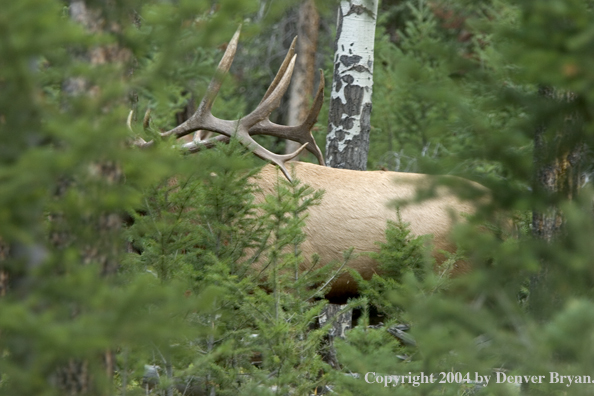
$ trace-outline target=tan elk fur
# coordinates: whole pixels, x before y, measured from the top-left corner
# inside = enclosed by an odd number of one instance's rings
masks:
[[[363,252],[376,252],[380,249],[376,243],[385,241],[385,231],[388,220],[397,221],[397,212],[393,204],[393,200],[414,200],[418,187],[428,187],[437,182],[437,176],[422,174],[379,171],[361,171],[338,169],[302,162],[292,162],[288,165],[298,180],[317,190],[325,190],[321,205],[310,207],[304,230],[306,238],[301,247],[304,259],[302,269],[310,268],[312,254],[317,253],[320,257],[319,265],[325,265],[333,261],[343,262],[343,252],[354,246],[355,256],[348,261],[347,267],[356,270],[367,280],[378,271],[378,264]],[[458,199],[446,186],[440,186],[435,197],[402,207],[400,213],[402,220],[410,224],[410,229],[413,235],[433,235],[435,256],[440,264],[444,256],[437,253],[441,250],[454,251],[455,247],[450,240],[450,234],[454,223],[463,219],[461,215],[473,213],[476,209],[472,203]],[[275,184],[283,177],[275,166],[267,165],[262,169],[256,182],[261,190],[255,201],[262,201],[265,195],[274,194]],[[351,276],[345,273],[337,278],[330,287],[327,298],[334,299],[356,294],[357,286]],[[453,270],[453,274],[467,271],[465,265],[461,262]],[[486,192],[486,188],[476,183],[464,180],[468,185]]]

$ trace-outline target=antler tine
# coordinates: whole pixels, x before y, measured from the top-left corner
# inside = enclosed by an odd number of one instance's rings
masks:
[[[151,110],[149,107],[145,112],[145,114],[143,118],[143,128],[146,130],[149,126],[150,122]]]
[[[323,103],[324,80],[323,73],[320,69],[320,83],[311,108],[305,121],[300,126],[287,126],[281,125],[271,122],[268,118],[263,120],[249,130],[250,135],[259,135],[264,134],[294,141],[304,144],[307,144],[306,149],[312,153],[321,165],[325,166],[324,158],[320,149],[312,135],[311,130],[315,124]],[[295,53],[295,49],[298,37],[296,36],[293,40],[285,58],[278,71],[273,81],[266,92],[261,102],[267,99],[277,86],[284,75],[286,74],[289,64]]]
[[[182,145],[182,149],[186,150],[189,153],[196,153],[205,149],[209,149],[214,147],[218,143],[229,143],[230,137],[223,135],[219,135],[200,141],[193,141]]]
[[[322,74],[316,96],[307,118],[300,126],[292,127],[283,126],[272,123],[269,119],[270,114],[279,104],[290,83],[295,64],[295,53],[296,38],[292,43],[287,55],[259,105],[249,114],[238,120],[222,120],[212,115],[211,111],[212,105],[222,85],[222,78],[229,70],[237,48],[240,30],[238,29],[229,43],[215,74],[209,85],[207,92],[196,111],[187,121],[168,131],[161,133],[162,137],[174,136],[178,138],[198,130],[206,130],[219,133],[224,136],[219,136],[203,141],[194,141],[181,146],[189,152],[196,152],[214,146],[216,142],[227,142],[230,137],[235,137],[247,148],[260,158],[270,161],[279,166],[286,178],[291,181],[291,177],[286,167],[286,162],[292,160],[306,148],[317,156],[319,163],[324,164],[321,152],[310,131],[317,119],[323,100],[324,79]],[[299,142],[303,145],[293,153],[282,155],[274,154],[256,142],[250,134],[264,134],[281,137]],[[134,144],[143,147],[151,145],[154,141],[146,142],[139,138]],[[131,128],[131,115],[128,122]],[[146,116],[143,124],[147,124]]]
[[[280,78],[275,83],[275,87],[270,91],[265,99],[249,114],[242,118],[237,122],[233,121],[221,120],[211,115],[209,110],[204,116],[203,124],[201,128],[211,130],[229,136],[234,136],[246,147],[256,155],[261,158],[272,162],[279,166],[288,180],[292,180],[286,168],[285,163],[293,159],[302,152],[309,143],[306,143],[293,153],[282,155],[275,154],[260,145],[250,136],[249,129],[261,121],[268,118],[273,109],[278,106],[283,95],[289,86],[295,63],[295,55],[293,55],[288,63],[283,68],[285,69]],[[195,151],[199,151],[200,142],[192,142],[185,146],[188,150]],[[207,146],[211,146],[215,141],[223,141],[226,139],[217,137],[204,142]]]
[[[241,120],[241,124],[249,131],[241,133],[239,126],[235,135],[241,142],[252,150],[257,155],[263,159],[272,161],[280,167],[290,181],[290,176],[283,163],[294,158],[305,148],[315,155],[320,165],[325,165],[322,153],[311,133],[312,128],[316,121],[323,103],[323,94],[325,82],[323,73],[320,69],[320,82],[311,108],[306,119],[300,126],[285,126],[271,122],[268,117],[272,110],[277,107],[290,82],[295,63],[294,46],[294,41],[289,52],[292,58],[286,57],[275,78],[260,104],[253,112]],[[304,144],[296,152],[280,157],[263,148],[257,151],[254,147],[262,147],[249,136],[263,134],[291,140]],[[214,146],[215,142],[226,142],[230,139],[225,136],[218,136],[202,142],[195,142],[187,143],[183,147],[192,153]]]
[[[285,71],[273,90],[268,95],[252,112],[244,117],[241,121],[250,128],[261,121],[268,118],[270,114],[279,104],[290,83],[295,64],[296,56],[293,55],[288,64]]]
[[[286,73],[288,67],[295,54],[295,50],[297,39],[297,35],[293,40],[287,53],[275,77],[267,90],[260,103],[267,99],[277,86],[282,78]]]
[[[320,69],[320,80],[315,98],[306,119],[301,125],[295,126],[290,126],[280,125],[272,122],[267,118],[263,120],[248,130],[251,135],[268,135],[295,141],[303,144],[307,144],[306,149],[316,156],[319,164],[325,166],[324,158],[320,149],[312,135],[311,130],[315,124],[323,103],[324,97],[323,95],[325,82],[323,73]]]
[[[138,136],[133,140],[132,144],[138,147],[148,147],[152,145],[153,141],[146,142],[145,140]],[[132,126],[132,121],[134,114],[134,110],[131,110],[127,118],[127,122],[126,123],[129,130],[134,134],[136,134],[135,133]],[[148,109],[146,113],[149,113]]]
[[[299,155],[306,147],[307,143],[298,148],[295,152],[288,154],[281,155],[272,153],[254,141],[257,146],[250,147],[251,151],[256,155],[262,159],[272,162],[278,166],[281,170],[287,179],[292,182],[292,179],[290,174],[286,168],[286,162],[290,161]]]
[[[207,91],[197,110],[188,120],[176,127],[168,131],[161,133],[161,136],[165,137],[173,135],[177,138],[184,136],[199,129],[203,129],[210,130],[206,125],[212,116],[211,111],[212,105],[219,91],[222,84],[223,78],[229,70],[234,58],[237,49],[241,26],[240,26],[228,44],[224,54],[218,66],[215,74],[208,86]]]
[[[271,152],[259,144],[250,136],[249,129],[259,122],[268,118],[272,110],[277,107],[290,82],[294,68],[296,55],[293,55],[287,66],[285,71],[273,90],[269,93],[268,97],[261,102],[251,113],[239,120],[232,135],[236,138],[246,147],[256,155],[262,159],[270,161],[279,166],[288,180],[292,180],[290,175],[285,166],[285,163],[293,159],[301,153],[308,143],[303,144],[299,149],[292,153],[283,155],[276,154]],[[228,131],[223,131],[224,135],[229,135]]]

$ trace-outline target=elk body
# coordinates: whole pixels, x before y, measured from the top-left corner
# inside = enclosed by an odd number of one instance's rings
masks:
[[[256,155],[273,163],[264,167],[255,182],[261,190],[255,201],[262,201],[265,194],[272,194],[278,181],[280,169],[286,178],[291,180],[290,166],[298,179],[315,189],[325,191],[322,204],[310,207],[305,228],[306,239],[302,246],[304,259],[303,268],[309,268],[312,255],[318,253],[321,265],[343,260],[343,252],[353,247],[356,256],[346,264],[368,280],[378,269],[378,264],[367,255],[359,253],[378,251],[377,241],[385,241],[385,231],[388,220],[397,221],[397,212],[390,204],[395,200],[413,200],[418,187],[428,187],[437,183],[438,177],[422,174],[375,171],[357,171],[324,167],[323,156],[310,131],[315,123],[323,101],[323,75],[320,76],[320,85],[307,119],[300,126],[285,126],[272,123],[268,118],[273,109],[277,107],[289,84],[295,60],[294,53],[294,42],[278,73],[258,107],[240,120],[221,120],[212,115],[211,108],[221,85],[221,77],[229,70],[237,45],[239,30],[228,45],[215,76],[209,86],[208,91],[197,110],[187,121],[168,131],[160,133],[162,137],[174,136],[179,139],[196,131],[194,140],[182,146],[185,151],[194,152],[213,147],[215,142],[227,141],[233,136]],[[453,224],[461,219],[461,215],[473,213],[476,208],[470,203],[459,200],[454,193],[442,186],[438,188],[436,196],[428,200],[404,206],[400,212],[402,220],[410,224],[411,232],[415,235],[432,234],[435,251],[454,251],[449,237]],[[251,136],[264,134],[298,142],[303,145],[292,154],[280,155],[272,153],[257,143]],[[328,299],[341,300],[357,293],[357,285],[349,274],[343,274],[333,281],[327,294]],[[316,156],[320,165],[290,161],[306,148]],[[196,137],[203,136],[203,131],[215,132],[221,135],[203,140]],[[466,185],[486,192],[486,188],[464,179]],[[137,138],[135,146],[146,147],[153,143]],[[461,264],[453,272],[462,272],[467,269]],[[442,257],[436,253],[438,264]],[[254,266],[261,266],[257,261]]]
[[[378,263],[365,253],[380,251],[377,242],[385,242],[385,231],[388,220],[397,221],[397,213],[393,201],[414,201],[418,188],[429,188],[438,182],[438,177],[424,174],[378,171],[361,171],[331,168],[303,162],[293,162],[288,165],[299,180],[317,190],[325,190],[321,204],[309,208],[304,231],[306,238],[301,247],[304,258],[302,269],[310,268],[312,255],[318,253],[320,265],[343,261],[343,252],[352,247],[354,254],[345,267],[355,270],[368,280],[378,271]],[[454,224],[462,219],[462,214],[472,214],[476,209],[473,203],[461,200],[445,186],[440,186],[433,198],[402,206],[399,211],[401,219],[410,225],[411,233],[418,236],[429,234],[433,235],[434,255],[439,265],[444,260],[439,251],[455,252],[455,246],[450,239],[450,233]],[[357,294],[357,283],[346,273],[339,276],[332,284],[326,295],[329,300],[342,300]],[[262,191],[256,201],[261,201],[265,195],[273,194],[280,172],[272,165],[267,165],[262,169],[256,182]],[[474,182],[456,178],[469,187],[488,194],[486,188]],[[457,263],[453,269],[454,274],[468,271],[464,263]]]

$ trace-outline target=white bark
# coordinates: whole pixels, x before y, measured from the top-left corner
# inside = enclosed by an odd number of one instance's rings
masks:
[[[372,87],[373,83],[374,41],[378,4],[378,0],[350,0],[340,2],[338,17],[337,37],[335,44],[334,72],[332,89],[326,150],[326,163],[332,167],[365,170],[366,166],[369,141]]]

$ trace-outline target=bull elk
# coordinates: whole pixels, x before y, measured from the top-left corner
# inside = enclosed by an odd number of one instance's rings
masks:
[[[377,272],[377,263],[367,255],[358,253],[378,251],[376,242],[385,240],[385,230],[388,220],[397,220],[397,213],[389,204],[395,200],[414,200],[417,187],[427,187],[436,183],[439,177],[422,174],[379,171],[358,171],[325,167],[322,154],[311,133],[322,105],[324,80],[321,73],[318,90],[306,120],[299,126],[286,126],[275,124],[269,120],[269,115],[278,105],[290,82],[295,61],[294,41],[275,78],[257,108],[249,114],[238,120],[222,120],[212,115],[211,108],[222,82],[221,78],[230,68],[237,46],[239,34],[239,29],[229,43],[223,57],[203,99],[195,113],[185,122],[170,130],[159,134],[164,138],[171,136],[181,138],[195,132],[211,131],[221,134],[207,139],[196,139],[181,146],[185,151],[194,152],[213,147],[215,142],[228,142],[232,136],[259,157],[272,163],[264,167],[255,181],[261,192],[255,201],[262,201],[265,195],[272,194],[279,179],[277,166],[288,180],[293,174],[304,183],[316,189],[325,190],[322,204],[309,208],[309,216],[304,230],[306,239],[302,246],[304,259],[303,268],[310,268],[312,255],[318,253],[321,264],[343,260],[343,252],[353,247],[355,256],[346,264],[367,279]],[[410,224],[411,232],[415,235],[433,234],[437,262],[444,261],[439,250],[454,251],[449,237],[453,224],[464,214],[472,213],[476,210],[473,204],[461,200],[451,191],[444,187],[439,187],[437,196],[422,202],[405,206],[400,213],[402,220]],[[290,154],[280,155],[271,152],[257,143],[251,136],[262,134],[287,139],[301,143],[302,147]],[[344,273],[332,282],[326,297],[336,301],[357,293],[357,286],[350,275]],[[305,148],[316,156],[321,165],[299,162],[290,162]],[[469,186],[487,193],[486,188],[470,181],[458,179]],[[141,147],[151,146],[153,142],[137,138],[135,145]],[[466,271],[462,263],[453,272]]]

